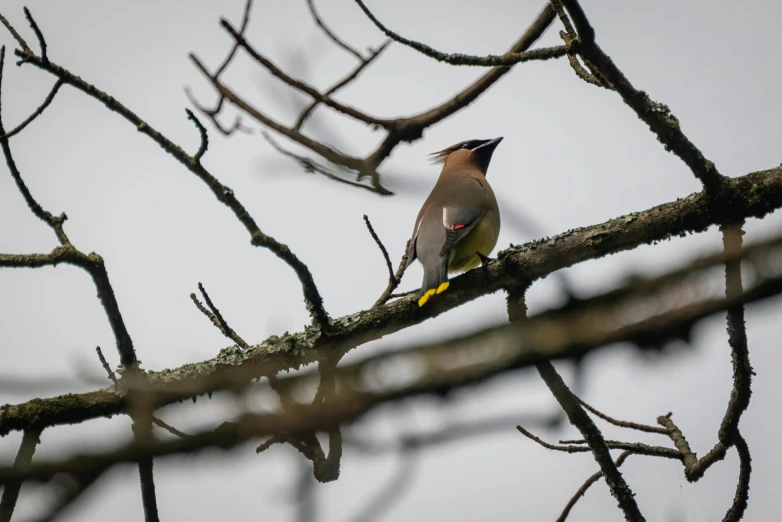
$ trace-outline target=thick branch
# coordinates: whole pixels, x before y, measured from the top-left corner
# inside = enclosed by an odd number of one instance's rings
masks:
[[[295,368],[317,361],[325,351],[335,349],[343,351],[419,323],[462,304],[500,289],[542,278],[561,268],[688,232],[703,231],[711,224],[720,222],[727,216],[760,217],[782,205],[782,167],[729,180],[720,192],[721,200],[715,201],[701,194],[696,194],[641,212],[615,219],[599,225],[572,230],[558,236],[506,249],[484,269],[472,271],[453,279],[449,291],[422,310],[411,297],[331,321],[333,332],[329,339],[322,339],[318,332],[306,331],[267,340],[245,353],[227,348],[214,359],[150,375],[151,384],[186,388],[170,398],[171,402],[216,389],[229,374],[233,382]],[[81,422],[88,419],[122,413],[126,407],[123,397],[112,392],[101,391],[46,399],[38,402],[0,408],[0,435],[12,430],[24,430],[36,419],[47,425]],[[559,346],[544,357],[573,356],[578,352]],[[213,379],[208,386],[192,387],[193,379]],[[688,310],[689,317],[715,309]],[[0,266],[7,256],[0,255]],[[535,354],[528,354],[530,364]],[[709,306],[721,306],[713,302]]]
[[[277,435],[305,435],[317,431],[330,431],[337,425],[355,420],[378,406],[405,398],[431,394],[441,395],[450,390],[483,382],[492,377],[531,364],[540,364],[557,357],[581,356],[598,346],[625,341],[640,343],[645,339],[659,338],[659,332],[685,336],[696,320],[744,302],[782,293],[782,274],[768,262],[779,254],[781,240],[776,240],[776,248],[765,247],[747,250],[747,262],[758,274],[757,284],[733,299],[719,299],[684,305],[648,319],[604,331],[580,327],[592,323],[617,325],[630,302],[639,307],[645,294],[631,294],[615,302],[613,312],[602,311],[586,299],[580,307],[556,310],[524,321],[491,328],[466,337],[410,348],[401,348],[338,368],[334,371],[338,392],[334,400],[294,408],[283,413],[245,414],[235,422],[223,424],[219,430],[201,432],[185,439],[133,445],[107,454],[79,457],[62,462],[38,464],[26,472],[10,469],[0,469],[0,483],[22,479],[47,480],[60,471],[92,475],[120,462],[135,462],[145,458],[198,451],[207,447],[230,448],[257,437]],[[186,395],[177,393],[172,383],[161,387],[163,375],[149,374],[147,390],[134,390],[134,395],[153,407],[180,400]],[[39,426],[50,420],[41,410],[42,399],[23,405],[0,409],[0,434],[14,428],[15,421],[35,415]],[[409,364],[411,356],[422,371],[415,381],[403,384],[379,381],[378,376],[387,374],[382,365]],[[284,396],[312,383],[312,371],[278,380],[275,387]],[[241,381],[235,373],[221,385],[236,388]],[[718,255],[709,266],[696,265],[706,272],[727,258]],[[646,306],[659,307],[658,295],[653,291]],[[573,330],[569,339],[545,334]],[[236,351],[224,354],[225,360],[238,358],[244,353]],[[186,394],[205,392],[208,388],[183,388]],[[220,383],[212,379],[205,383],[219,390]],[[678,270],[677,281],[692,275]],[[648,282],[651,288],[659,287],[659,278]],[[60,412],[67,422],[75,422],[66,412]],[[598,304],[614,292],[594,299]],[[364,380],[371,375],[372,386]],[[633,449],[618,444],[616,448]],[[552,386],[559,393],[563,388]]]

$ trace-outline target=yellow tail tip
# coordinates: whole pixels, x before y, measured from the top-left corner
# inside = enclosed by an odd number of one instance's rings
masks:
[[[441,293],[445,291],[449,288],[450,282],[447,281],[442,283],[435,289],[429,289],[419,298],[418,303],[419,307],[423,307],[433,295]]]
[[[432,296],[436,293],[435,289],[431,289],[429,290],[428,290],[420,297],[418,301],[418,305],[419,307],[423,307],[430,298]]]
[[[450,282],[446,281],[441,284],[438,287],[435,292],[435,294],[439,294],[443,292],[449,288]]]

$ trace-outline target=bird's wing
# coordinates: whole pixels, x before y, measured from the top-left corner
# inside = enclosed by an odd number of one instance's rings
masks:
[[[446,256],[458,241],[467,235],[477,224],[489,208],[490,202],[485,190],[477,180],[469,178],[451,181],[460,185],[456,189],[458,195],[454,202],[447,202],[443,207],[443,225],[445,229],[445,239],[440,252],[440,256]]]

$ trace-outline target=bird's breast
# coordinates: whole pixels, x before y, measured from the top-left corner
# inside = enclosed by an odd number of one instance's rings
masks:
[[[491,253],[495,246],[499,235],[500,225],[499,212],[488,212],[465,237],[456,244],[451,252],[451,258],[448,269],[449,273],[455,273],[467,271],[480,265],[482,260],[476,253],[487,256]]]

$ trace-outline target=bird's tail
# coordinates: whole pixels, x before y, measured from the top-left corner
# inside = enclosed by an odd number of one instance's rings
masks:
[[[422,287],[419,296],[418,303],[419,307],[424,306],[433,295],[441,293],[448,289],[449,285],[448,276],[448,256],[444,256],[435,264],[424,266],[424,275]]]

